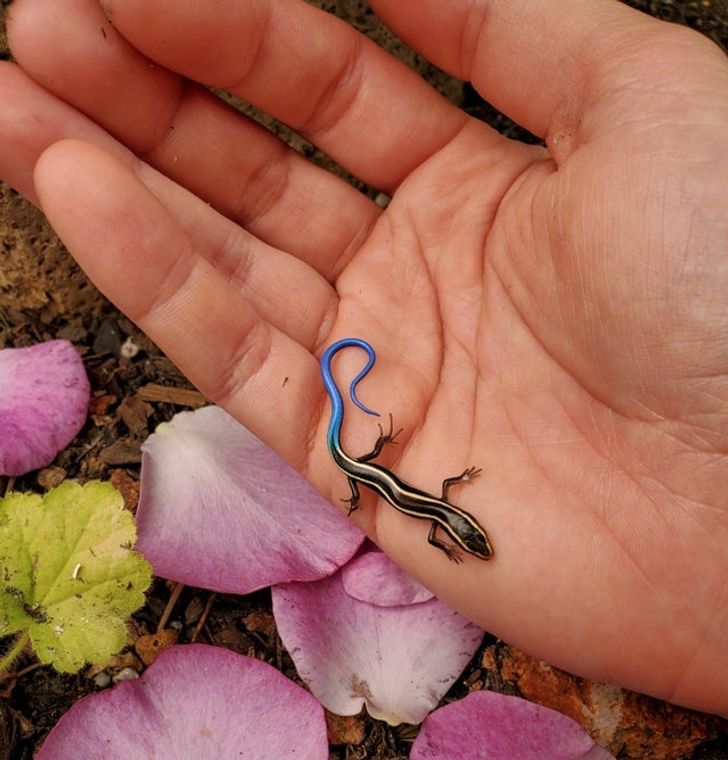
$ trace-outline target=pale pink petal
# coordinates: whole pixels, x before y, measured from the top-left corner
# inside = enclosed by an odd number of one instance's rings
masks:
[[[410,760],[515,760],[614,760],[613,756],[595,743],[577,723],[565,715],[523,699],[487,691],[473,692],[463,699],[439,709],[427,717],[410,753]]]
[[[341,569],[344,590],[353,598],[379,606],[387,607],[414,604],[432,599],[435,595],[399,568],[382,551],[369,551],[354,558]]]
[[[51,732],[35,760],[200,760],[210,758],[244,758],[248,760],[327,760],[328,750],[324,713],[321,707],[311,695],[266,663],[217,647],[195,644],[174,647],[162,652],[139,680],[122,682],[111,689],[81,700],[66,713]]]
[[[212,406],[176,415],[171,422],[162,424],[143,446],[140,501],[137,512],[139,539],[136,547],[152,564],[157,575],[212,590],[244,594],[272,584],[292,580],[315,580],[331,574],[354,554],[363,539],[362,533],[309,485],[297,472],[220,408]]]
[[[55,340],[24,348],[0,350],[0,475],[17,476],[50,464],[57,454],[71,442],[85,423],[90,396],[90,385],[81,359],[72,344],[64,340]]]
[[[436,599],[412,605],[384,607],[354,599],[345,591],[341,572],[331,577],[314,583],[292,583],[273,588],[273,608],[279,633],[296,666],[298,673],[314,694],[329,711],[342,715],[357,714],[364,703],[371,715],[394,725],[401,723],[419,723],[437,704],[472,657],[483,637],[482,631]]]

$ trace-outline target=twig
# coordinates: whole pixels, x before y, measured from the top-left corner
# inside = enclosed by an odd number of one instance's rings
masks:
[[[23,676],[43,666],[43,663],[39,662],[36,662],[18,671],[13,672],[0,675],[0,681],[10,681],[17,680]]]
[[[164,629],[168,621],[172,611],[181,593],[185,586],[185,583],[177,582],[171,594],[157,626],[157,633]]]
[[[175,387],[169,387],[151,383],[141,387],[137,391],[137,395],[141,400],[151,402],[165,402],[180,406],[185,406],[194,408],[198,408],[206,405],[209,403],[205,396],[198,391],[191,389]]]
[[[202,628],[205,624],[206,620],[216,596],[216,592],[211,592],[201,616],[191,636],[191,643],[194,643]]]

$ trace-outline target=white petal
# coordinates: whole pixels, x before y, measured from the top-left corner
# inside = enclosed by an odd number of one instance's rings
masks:
[[[437,704],[473,656],[483,637],[482,631],[436,599],[412,605],[384,607],[353,599],[344,589],[341,572],[332,577],[313,583],[294,583],[273,587],[273,607],[279,633],[295,664],[300,676],[323,705],[332,712],[342,715],[357,714],[364,703],[371,715],[394,725],[401,723],[419,723]]]

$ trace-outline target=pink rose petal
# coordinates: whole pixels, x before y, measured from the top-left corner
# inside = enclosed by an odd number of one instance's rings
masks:
[[[410,753],[410,760],[515,760],[614,760],[613,756],[595,743],[577,723],[565,715],[526,700],[487,691],[473,692],[463,699],[439,709],[427,717]]]
[[[195,644],[174,647],[162,652],[139,680],[123,682],[111,689],[81,700],[66,713],[51,732],[35,760],[186,760],[221,758],[245,758],[249,760],[327,760],[328,747],[323,709],[312,696],[266,663],[216,647]]]
[[[242,594],[273,584],[293,580],[316,580],[331,574],[354,554],[364,538],[359,530],[311,487],[297,472],[220,408],[212,406],[176,415],[171,422],[162,424],[143,446],[140,504],[137,511],[138,537],[137,549],[151,562],[157,575],[212,590]]]
[[[414,604],[433,599],[435,595],[399,568],[382,551],[369,551],[354,558],[341,569],[343,586],[347,594],[355,599],[379,606],[387,607]]]
[[[331,577],[314,583],[292,583],[273,588],[273,609],[280,635],[294,662],[300,676],[323,705],[332,712],[342,715],[357,714],[365,703],[371,715],[394,725],[401,723],[419,723],[437,704],[472,657],[484,636],[482,631],[435,598],[418,604],[387,607],[370,604],[351,597],[345,590],[341,572]],[[381,584],[382,565],[374,566],[374,584]]]
[[[71,442],[85,423],[90,395],[90,385],[81,359],[72,344],[64,340],[55,340],[25,348],[0,350],[0,475],[17,476],[50,464],[57,454]]]

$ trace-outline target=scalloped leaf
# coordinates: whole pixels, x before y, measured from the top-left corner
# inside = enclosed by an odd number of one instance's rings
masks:
[[[95,481],[83,485],[68,481],[45,495],[12,493],[0,501],[0,637],[15,633],[28,634],[39,659],[63,672],[76,672],[87,662],[102,662],[126,645],[125,619],[144,603],[144,592],[151,582],[151,566],[141,555],[131,550],[137,537],[133,517],[124,507],[123,498],[111,485]]]

